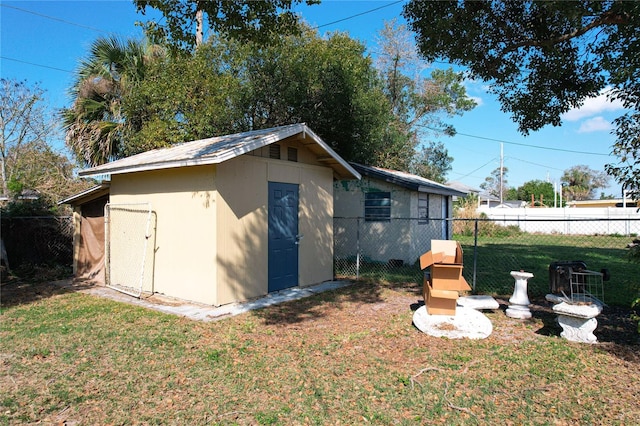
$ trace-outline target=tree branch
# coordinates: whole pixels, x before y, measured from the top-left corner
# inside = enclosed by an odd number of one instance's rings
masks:
[[[410,377],[410,381],[412,389],[414,388],[414,384],[416,383],[420,386],[422,387],[422,385],[417,379],[419,376],[425,372],[430,371],[443,371],[439,368],[435,367],[427,367],[425,368],[424,368],[414,375]]]
[[[517,50],[522,47],[549,47],[581,36],[593,29],[605,25],[611,25],[626,24],[629,20],[627,15],[616,13],[609,11],[585,26],[569,33],[561,35],[557,37],[546,40],[536,40],[530,39],[505,47],[502,51],[503,54]]]

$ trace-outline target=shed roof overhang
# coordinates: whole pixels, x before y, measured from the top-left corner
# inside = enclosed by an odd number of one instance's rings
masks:
[[[363,175],[402,187],[413,191],[448,196],[458,196],[465,197],[467,193],[427,179],[419,176],[403,172],[393,170],[389,170],[375,167],[365,166],[359,164],[351,163],[354,168]]]
[[[58,202],[58,205],[69,204],[73,206],[77,205],[81,205],[99,198],[109,194],[110,182],[104,182],[99,185],[93,187],[81,192],[66,198]]]
[[[360,179],[360,174],[348,163],[343,159],[309,128],[303,123],[210,138],[188,142],[166,148],[156,149],[91,168],[80,171],[78,176],[85,177],[129,173],[183,167],[214,164],[218,164],[268,145],[292,138],[296,138],[316,155],[320,162],[332,168],[336,176],[342,179]]]

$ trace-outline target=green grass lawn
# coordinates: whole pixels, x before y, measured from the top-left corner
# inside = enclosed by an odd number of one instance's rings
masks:
[[[412,316],[420,297],[420,287],[410,283],[397,285],[363,282],[348,287],[211,323],[198,322],[84,294],[39,286],[24,285],[25,296],[6,297],[8,288],[3,284],[3,310],[0,316],[0,424],[198,424],[246,425],[333,424],[419,425],[424,424],[639,424],[640,352],[636,337],[618,332],[625,319],[599,327],[599,345],[574,344],[559,337],[552,315],[534,307],[532,320],[513,320],[499,310],[488,314],[495,331],[484,340],[453,340],[430,337],[412,326]]]
[[[514,236],[480,237],[477,243],[477,253],[474,252],[474,237],[458,235],[453,238],[461,243],[464,253],[463,261],[464,267],[463,274],[471,286],[474,282],[474,260],[475,264],[475,292],[479,294],[489,294],[495,296],[507,296],[513,294],[514,280],[509,273],[514,270],[522,270],[533,273],[534,277],[528,281],[528,292],[531,297],[542,297],[549,292],[549,266],[552,262],[583,260],[589,269],[599,272],[604,268],[609,270],[612,279],[603,283],[604,300],[607,304],[629,307],[634,299],[640,295],[640,264],[628,261],[626,245],[630,242],[630,237],[614,236],[576,236],[522,233]],[[372,263],[362,262],[358,277],[393,282],[413,282],[417,284],[422,281],[422,273],[417,264],[394,267],[384,263]],[[337,271],[340,276],[354,277],[356,268],[354,262],[337,265]]]
[[[581,236],[523,234],[509,237],[491,238],[486,237],[478,239],[478,247],[476,273],[476,290],[501,295],[513,293],[513,280],[509,275],[509,271],[521,269],[533,273],[534,277],[529,280],[529,293],[535,296],[542,296],[549,292],[549,264],[559,261],[584,261],[589,269],[598,272],[605,268],[609,270],[612,279],[604,283],[604,298],[606,303],[621,306],[630,306],[631,302],[640,294],[640,264],[630,262],[627,257],[626,244],[631,241],[628,237],[612,236]],[[455,237],[461,243],[466,253],[472,255],[474,244],[472,237]],[[473,258],[465,257],[465,275],[470,276],[473,266]]]

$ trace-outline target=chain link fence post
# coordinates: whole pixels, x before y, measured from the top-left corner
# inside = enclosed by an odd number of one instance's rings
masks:
[[[476,289],[477,271],[478,249],[478,220],[477,217],[474,221],[474,239],[473,262],[473,272],[472,289],[475,293]]]
[[[360,218],[356,218],[356,242],[357,240],[356,249],[356,279],[359,279],[360,275],[361,252],[360,243]]]

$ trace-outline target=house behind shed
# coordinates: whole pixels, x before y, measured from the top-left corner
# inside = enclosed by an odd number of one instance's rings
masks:
[[[333,279],[333,179],[360,179],[360,174],[304,124],[286,126],[205,139],[147,152],[82,171],[79,176],[110,175],[110,200],[107,209],[107,281],[110,285],[160,294],[211,305],[219,305],[250,299],[289,287],[310,285]]]
[[[422,254],[430,250],[431,240],[445,240],[452,237],[453,197],[464,197],[466,193],[419,176],[403,172],[351,163],[352,167],[362,175],[362,180],[337,180],[334,185],[336,260],[351,259],[357,256],[362,261],[414,264]]]

